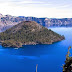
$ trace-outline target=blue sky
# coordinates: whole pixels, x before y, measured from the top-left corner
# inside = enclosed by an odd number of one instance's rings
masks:
[[[56,18],[72,18],[72,0],[0,0],[0,13],[5,14],[3,15],[9,14],[15,16],[28,16],[41,17]]]

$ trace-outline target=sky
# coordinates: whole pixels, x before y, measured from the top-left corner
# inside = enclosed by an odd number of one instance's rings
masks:
[[[0,0],[0,13],[4,14],[2,15],[7,15],[8,14],[14,16],[31,16],[40,18],[40,17],[55,18],[72,18],[72,0]]]

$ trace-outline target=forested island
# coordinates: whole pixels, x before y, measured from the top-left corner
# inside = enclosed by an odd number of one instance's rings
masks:
[[[2,44],[2,46],[7,47],[15,47],[19,48],[23,46],[21,45],[29,45],[44,44],[52,44],[54,42],[60,41],[65,39],[65,37],[58,34],[49,29],[46,28],[33,21],[24,21],[20,23],[7,30],[4,32],[0,33],[0,41]]]

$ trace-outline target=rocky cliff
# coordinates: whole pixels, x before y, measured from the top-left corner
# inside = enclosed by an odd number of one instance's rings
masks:
[[[71,27],[72,25],[72,18],[65,18],[61,19],[49,18],[43,18],[29,17],[19,16],[17,17],[9,15],[4,15],[0,14],[0,32],[5,31],[5,30],[10,28],[19,23],[23,21],[34,21],[43,26],[48,27]]]

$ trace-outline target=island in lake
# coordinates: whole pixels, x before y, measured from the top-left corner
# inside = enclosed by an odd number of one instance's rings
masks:
[[[7,47],[18,47],[19,48],[23,46],[21,45],[28,45],[43,44],[52,44],[54,42],[60,41],[65,39],[64,36],[62,36],[56,33],[51,30],[44,27],[33,21],[24,21],[20,23],[7,30],[4,32],[0,33],[0,41],[2,44],[2,46]]]

